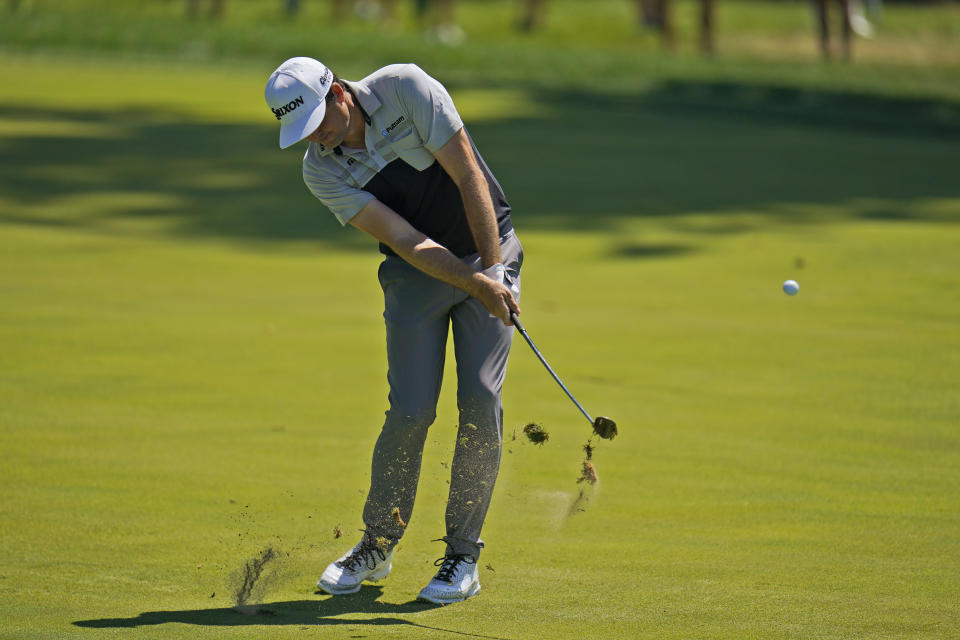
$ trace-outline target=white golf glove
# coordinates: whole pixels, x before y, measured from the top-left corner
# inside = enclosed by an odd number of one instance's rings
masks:
[[[507,286],[515,297],[519,296],[519,290],[516,283],[508,280],[505,266],[501,263],[496,263],[482,270],[481,273],[493,280]]]

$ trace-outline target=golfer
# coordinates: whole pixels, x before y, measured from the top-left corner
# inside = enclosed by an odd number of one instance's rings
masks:
[[[287,60],[268,78],[265,99],[280,125],[280,148],[309,141],[303,160],[303,178],[309,189],[338,219],[375,237],[385,257],[378,270],[384,295],[389,394],[385,421],[373,452],[371,483],[363,512],[364,536],[352,550],[328,566],[317,587],[333,595],[357,592],[363,582],[380,580],[390,574],[394,549],[412,515],[427,431],[434,419],[443,370],[448,330],[452,324],[457,369],[459,422],[446,515],[445,556],[437,561],[439,570],[418,598],[440,604],[462,601],[480,591],[477,563],[483,545],[480,536],[501,461],[502,425],[501,393],[513,332],[509,313],[517,312],[523,252],[512,226],[509,206],[501,188],[468,135],[446,89],[414,64],[389,65],[356,82],[342,80],[318,60],[300,57]]]

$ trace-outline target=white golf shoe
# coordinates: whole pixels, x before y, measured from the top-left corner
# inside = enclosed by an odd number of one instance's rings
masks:
[[[362,583],[366,581],[375,582],[387,577],[391,571],[393,550],[385,551],[371,539],[365,536],[352,550],[328,566],[317,583],[318,588],[332,595],[341,595],[355,593],[360,590]]]
[[[427,586],[420,593],[417,599],[441,605],[463,601],[477,594],[481,587],[479,582],[476,558],[470,555],[448,555],[434,563],[441,568]]]

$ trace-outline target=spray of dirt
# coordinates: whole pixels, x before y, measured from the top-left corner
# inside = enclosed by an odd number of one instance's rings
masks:
[[[598,476],[595,467],[590,461],[584,460],[582,464],[581,476],[577,480],[577,485],[585,482],[591,485],[595,485],[598,481]]]
[[[568,511],[568,517],[586,511],[587,504],[596,491],[596,486],[600,480],[592,460],[595,446],[592,443],[592,439],[589,439],[583,446],[583,451],[585,456],[581,464],[581,470],[576,482],[579,487],[578,496],[575,498]]]
[[[584,458],[581,463],[580,472],[576,480],[578,487],[578,494],[569,507],[567,513],[567,517],[586,511],[587,504],[596,493],[599,477],[595,466],[592,461],[595,447],[590,437],[583,446]],[[530,422],[522,430],[530,442],[539,445],[544,444],[549,438],[549,433],[543,429],[541,425]],[[512,437],[516,441],[517,435],[515,430]],[[601,434],[601,437],[613,437]]]
[[[567,515],[569,517],[581,512],[586,511],[586,506],[590,498],[586,491],[581,488],[577,497],[570,506]]]
[[[592,444],[592,440],[588,440],[583,446],[583,449],[585,453],[585,460],[588,461],[592,460],[593,450],[594,452],[594,447]]]
[[[257,603],[261,602],[268,591],[278,582],[282,567],[282,558],[287,557],[284,553],[272,547],[266,547],[255,556],[247,560],[242,567],[231,576],[230,587],[235,603],[234,610],[240,613],[251,615],[262,613],[269,615],[269,611],[260,609]]]

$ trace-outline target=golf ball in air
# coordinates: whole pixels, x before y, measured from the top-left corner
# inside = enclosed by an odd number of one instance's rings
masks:
[[[797,294],[799,290],[799,284],[794,280],[787,280],[782,284],[783,291],[787,294],[792,296]]]

